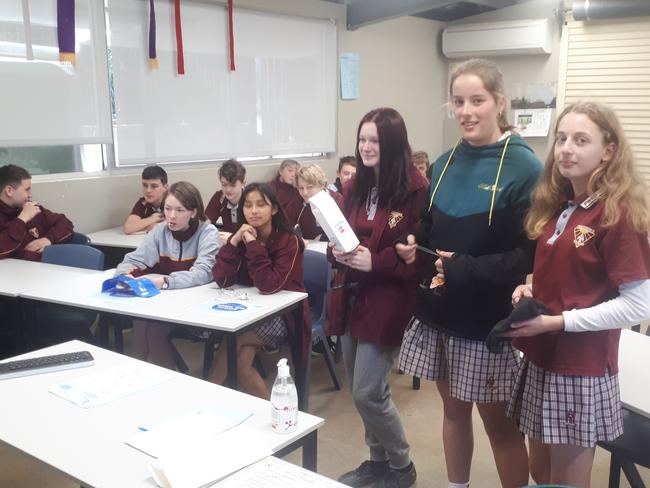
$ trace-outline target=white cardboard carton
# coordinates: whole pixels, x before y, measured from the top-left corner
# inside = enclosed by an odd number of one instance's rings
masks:
[[[312,212],[318,223],[325,233],[330,241],[335,244],[336,248],[345,252],[352,252],[360,243],[358,239],[333,198],[325,191],[320,191],[309,199]]]

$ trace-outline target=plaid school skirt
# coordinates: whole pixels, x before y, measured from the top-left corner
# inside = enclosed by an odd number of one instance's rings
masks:
[[[567,444],[585,447],[594,447],[598,441],[611,441],[623,434],[623,424],[619,396],[619,388],[617,375],[612,376],[608,374],[600,377],[564,375],[544,370],[524,359],[521,364],[507,409],[506,415],[515,419],[523,433],[546,444]]]
[[[455,337],[430,327],[413,317],[405,333],[400,351],[399,368],[409,374],[433,381],[440,380],[447,380],[451,396],[463,401],[483,403],[504,402],[508,401],[514,384],[520,360],[519,353],[509,343],[505,344],[502,354],[493,354],[488,351],[483,341],[479,341]]]
[[[288,339],[288,331],[286,323],[282,316],[279,316],[265,322],[253,329],[253,333],[259,338],[265,347],[274,349],[278,348],[286,343]]]

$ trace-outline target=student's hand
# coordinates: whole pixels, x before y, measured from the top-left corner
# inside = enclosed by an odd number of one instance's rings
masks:
[[[306,239],[303,238],[304,247],[307,248],[308,244],[309,246],[310,240]]]
[[[232,234],[231,232],[219,231],[219,236],[222,243],[226,243],[228,239]]]
[[[415,236],[410,233],[407,237],[407,244],[396,243],[395,249],[399,257],[407,264],[412,264],[416,259],[416,243]]]
[[[161,289],[164,282],[164,277],[160,276],[156,276],[158,277],[148,277],[152,283],[156,286],[156,288],[160,290]]]
[[[248,224],[243,224],[232,237],[230,242],[233,246],[237,246],[243,239],[246,243],[252,240],[257,238],[257,231],[253,227]],[[252,239],[244,240],[244,234],[250,234],[252,237]]]
[[[369,272],[372,271],[372,256],[370,251],[366,246],[359,245],[355,250],[349,253],[339,253],[338,251],[333,251],[335,258],[340,262],[354,269],[365,272]],[[341,257],[336,257],[338,253]]]
[[[532,319],[526,321],[513,323],[511,326],[513,330],[507,332],[501,335],[510,338],[521,337],[530,337],[539,335],[545,333],[564,330],[565,325],[563,315],[557,315],[553,316],[549,315],[540,315]]]
[[[251,227],[250,229],[247,229],[243,232],[242,237],[244,241],[246,244],[254,240],[256,240],[257,236],[257,230]]]
[[[436,249],[436,253],[441,257],[435,261],[435,265],[437,273],[438,278],[444,279],[444,275],[443,258],[448,259],[453,258],[454,252],[444,251]]]
[[[529,298],[533,298],[532,288],[527,284],[517,286],[512,295],[512,306],[516,305],[520,300],[521,298],[525,297]]]
[[[19,219],[26,223],[33,219],[37,214],[41,213],[41,209],[35,202],[27,201],[23,206],[22,210],[18,216]]]
[[[25,250],[32,252],[43,253],[44,248],[52,244],[48,238],[41,238],[30,242],[25,246]]]

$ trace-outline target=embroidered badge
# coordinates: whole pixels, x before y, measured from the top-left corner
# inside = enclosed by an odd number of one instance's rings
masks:
[[[584,246],[589,240],[595,236],[595,231],[589,227],[581,225],[579,225],[574,228],[574,244],[576,248]]]
[[[34,227],[28,230],[28,231],[31,236],[35,239],[38,239],[40,236],[38,229],[39,228]]]
[[[391,229],[395,228],[399,222],[403,219],[403,214],[399,212],[395,211],[391,211],[388,220],[388,224]]]
[[[566,411],[566,425],[573,426],[575,426],[576,418],[576,411],[570,409]]]

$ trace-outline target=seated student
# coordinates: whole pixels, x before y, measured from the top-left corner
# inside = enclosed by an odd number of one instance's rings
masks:
[[[124,224],[123,228],[125,234],[131,234],[141,231],[149,231],[165,219],[162,210],[162,206],[168,187],[168,179],[166,171],[162,167],[155,165],[145,167],[142,173],[142,191],[143,195],[134,205]]]
[[[150,278],[157,288],[164,290],[191,287],[209,283],[212,279],[212,269],[220,242],[216,228],[206,220],[202,198],[195,186],[188,182],[178,182],[171,185],[164,201],[164,212],[165,222],[158,224],[145,238],[142,244],[134,251],[126,255],[123,262],[117,266],[116,274],[127,274],[135,277],[152,273],[164,275]],[[134,326],[133,347],[135,357],[145,360],[149,359],[155,364],[172,369],[176,368],[173,351],[167,340],[167,336],[173,326],[154,322],[135,321]]]
[[[335,182],[328,186],[328,190],[335,192],[342,193],[343,185],[355,175],[357,170],[357,162],[355,156],[345,156],[340,158]]]
[[[210,200],[205,210],[206,217],[214,224],[217,225],[217,221],[221,218],[220,229],[221,227],[220,237],[224,241],[234,232],[239,228],[241,224],[238,220],[238,211],[241,197],[245,184],[246,168],[239,162],[234,159],[230,159],[222,164],[218,172],[221,190],[216,192]]]
[[[73,223],[62,214],[52,212],[32,200],[31,176],[28,171],[21,167],[10,164],[0,167],[0,258],[14,258],[35,261],[40,261],[44,248],[52,244],[67,242],[73,236]]]
[[[296,222],[289,219],[289,215],[297,216],[297,211],[302,207],[302,200],[296,188],[296,173],[301,166],[296,160],[286,159],[281,164],[279,169],[277,178],[268,183],[269,185],[276,194],[281,207],[290,224],[295,226]]]
[[[262,294],[271,294],[283,290],[306,292],[303,281],[303,242],[295,233],[281,210],[278,198],[268,185],[261,183],[252,183],[245,188],[242,198],[244,223],[219,250],[213,270],[214,279],[221,288],[237,284],[257,287]],[[296,332],[292,314],[286,314],[269,321],[237,337],[237,375],[241,385],[249,393],[268,400],[270,394],[265,383],[253,366],[255,355],[263,346],[274,348],[283,344]],[[225,347],[221,347],[216,353],[209,380],[221,385],[227,376],[227,353]],[[310,342],[309,310],[305,300],[304,307],[304,334],[303,351]]]
[[[430,167],[430,163],[428,154],[424,151],[417,151],[412,154],[411,162],[426,179],[430,181],[430,173],[429,169]]]
[[[325,240],[327,239],[315,218],[308,202],[309,198],[321,191],[327,191],[341,208],[343,201],[343,196],[337,192],[329,192],[327,188],[327,179],[325,173],[318,165],[313,164],[299,168],[297,175],[297,182],[298,190],[303,200],[302,205],[297,216],[293,217],[289,216],[290,221],[295,220],[296,224],[295,228],[305,241],[306,245],[308,240]]]

